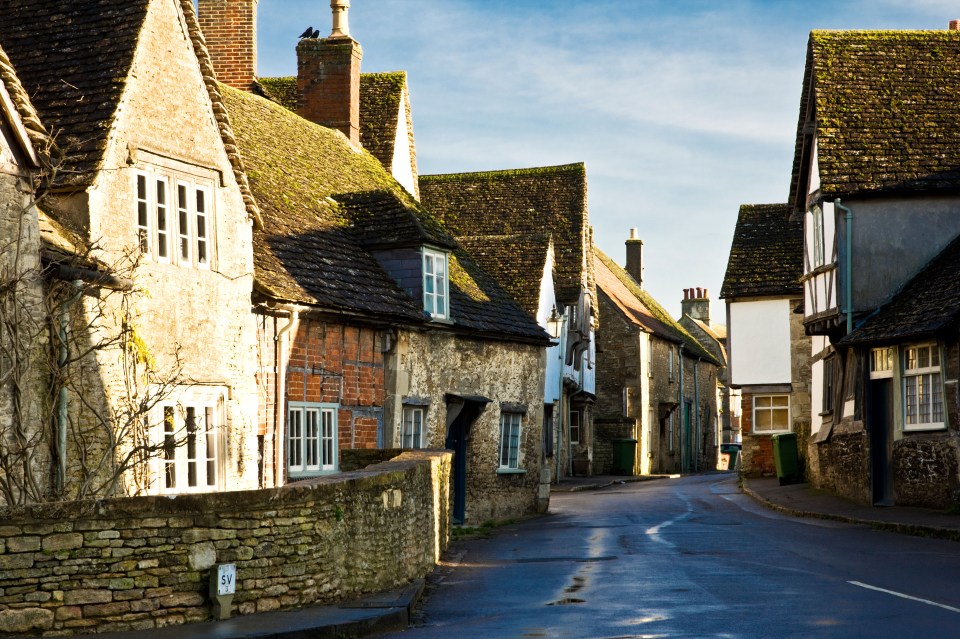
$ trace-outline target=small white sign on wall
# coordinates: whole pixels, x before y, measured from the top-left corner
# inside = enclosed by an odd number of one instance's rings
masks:
[[[217,567],[218,574],[217,579],[217,592],[218,596],[231,595],[235,593],[236,585],[236,569],[235,564],[219,564]]]

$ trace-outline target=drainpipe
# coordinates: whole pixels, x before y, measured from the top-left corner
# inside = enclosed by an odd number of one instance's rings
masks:
[[[293,326],[298,320],[298,310],[290,309],[290,313],[287,323],[276,334],[274,338],[275,344],[275,362],[276,366],[275,381],[275,410],[273,434],[274,472],[274,487],[279,487],[282,483],[282,473],[284,457],[284,417],[282,408],[285,402],[285,371],[286,361],[283,337]]]
[[[565,409],[564,400],[564,388],[565,356],[567,325],[567,311],[565,311],[560,326],[559,343],[557,347],[558,365],[558,410],[556,414],[555,425],[556,438],[555,447],[556,480],[559,484],[561,478],[562,462],[561,464],[563,440]]]
[[[681,462],[681,474],[685,471],[685,464],[686,454],[684,446],[685,411],[684,400],[683,358],[683,344],[681,343],[678,350],[678,363],[679,385],[678,391],[679,395],[678,406],[680,410],[680,429],[679,427]]]
[[[698,436],[696,443],[697,454],[694,458],[694,466],[695,471],[699,471],[699,450],[700,438],[699,438],[701,426],[699,408],[699,366],[702,360],[702,357],[698,357],[694,371],[695,393],[695,404],[694,408],[696,417],[696,424],[695,431]]]
[[[853,315],[852,270],[852,243],[853,237],[852,233],[853,217],[853,213],[851,209],[843,205],[840,199],[836,199],[834,203],[836,207],[845,212],[846,234],[845,270],[846,288],[845,292],[846,314],[846,331],[848,335],[853,332]]]
[[[58,393],[57,406],[57,462],[56,489],[58,495],[64,496],[66,478],[66,456],[68,412],[68,391],[65,384],[61,383]],[[83,293],[83,280],[74,280],[69,283],[74,289],[74,294],[60,305],[59,314],[59,333],[60,349],[58,359],[58,366],[61,370],[66,366],[69,359],[69,350],[67,328],[69,321],[69,310],[81,297]]]

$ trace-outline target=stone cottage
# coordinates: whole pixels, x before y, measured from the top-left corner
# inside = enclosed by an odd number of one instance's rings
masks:
[[[392,114],[394,151],[402,147],[393,173],[416,175],[404,78],[392,75],[385,79],[394,101],[383,116],[385,100],[365,110],[360,79],[360,46],[351,38],[335,1],[333,32],[325,39],[303,39],[297,46],[299,77],[251,82],[256,61],[248,56],[238,62],[216,52],[232,49],[233,38],[208,37],[212,57],[245,67],[234,87],[221,90],[265,225],[254,234],[255,276],[254,304],[259,331],[262,482],[268,486],[339,470],[340,451],[357,448],[449,448],[454,450],[454,519],[470,524],[545,509],[549,495],[542,484],[543,354],[549,337],[473,260],[436,217],[363,146],[367,142],[386,158],[397,158],[371,131],[384,132]],[[200,1],[203,23],[227,22],[238,6],[256,8],[254,0]],[[374,127],[359,120],[364,112],[380,118]],[[234,28],[246,32],[256,29],[252,19]],[[257,94],[288,96],[282,103]],[[231,78],[229,70],[217,71],[218,77]],[[291,108],[290,94],[296,95],[296,113]]]
[[[717,324],[712,321],[711,310],[711,302],[708,289],[699,287],[685,289],[681,305],[681,315],[677,322],[722,364],[718,372],[718,405],[720,413],[721,443],[740,442],[739,421],[735,430],[731,416],[730,393],[728,374],[727,343],[727,328],[725,324]]]
[[[555,338],[555,343],[547,352],[544,418],[547,454],[553,457],[551,468],[554,480],[575,475],[592,475],[594,434],[595,370],[596,289],[592,272],[592,237],[588,219],[586,170],[583,163],[559,166],[475,173],[420,176],[419,183],[423,203],[436,212],[453,235],[502,286],[520,303],[523,309]]]
[[[772,476],[775,472],[772,435],[791,432],[797,435],[801,465],[805,465],[810,419],[809,339],[803,330],[802,317],[796,310],[801,305],[802,223],[791,216],[788,205],[741,205],[720,296],[727,303],[728,346],[731,387],[740,390],[742,405],[742,471],[749,476]]]
[[[593,254],[600,313],[604,320],[597,334],[597,400],[595,424],[597,434],[595,459],[598,472],[634,474],[695,472],[717,468],[720,423],[717,402],[717,375],[721,363],[682,327],[642,286],[641,243],[634,232],[627,242],[626,270],[595,247]],[[614,455],[615,448],[636,440],[634,468],[622,468]]]
[[[248,308],[253,284],[252,230],[260,214],[248,194],[228,123],[216,109],[220,91],[203,66],[204,55],[190,0],[132,0],[124,3],[48,0],[28,3],[6,0],[0,4],[0,42],[16,74],[50,137],[50,158],[36,195],[44,217],[47,299],[54,301],[46,311],[53,321],[57,362],[51,373],[53,396],[54,491],[62,498],[139,493],[174,493],[222,490],[257,486],[255,322]]]
[[[803,325],[812,339],[812,438],[808,448],[812,479],[817,484],[863,503],[947,507],[960,502],[960,430],[955,413],[955,332],[951,332],[955,283],[951,278],[955,238],[960,234],[957,188],[960,184],[958,145],[958,98],[952,88],[960,77],[960,22],[943,31],[813,31],[808,43],[789,199],[791,213],[803,219]]]

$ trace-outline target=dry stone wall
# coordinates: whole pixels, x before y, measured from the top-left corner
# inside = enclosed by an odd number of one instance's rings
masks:
[[[0,636],[46,635],[148,629],[211,619],[211,602],[207,593],[210,568],[217,563],[235,563],[238,577],[233,613],[243,615],[333,601],[397,586],[428,574],[448,542],[450,453],[437,451],[408,451],[389,461],[355,472],[314,479],[271,490],[52,504],[0,511]]]

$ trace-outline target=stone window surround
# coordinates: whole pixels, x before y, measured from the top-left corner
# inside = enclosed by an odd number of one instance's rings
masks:
[[[223,490],[224,465],[225,407],[226,388],[218,386],[204,387],[200,386],[174,390],[163,401],[159,401],[149,415],[153,441],[164,446],[150,462],[150,494],[181,494]],[[199,434],[188,432],[187,418],[191,413],[195,419],[214,422]],[[175,480],[174,485],[168,487],[167,474],[172,473]],[[169,452],[166,445],[167,437],[174,446]],[[195,479],[195,485],[190,486],[191,469]]]
[[[334,403],[310,402],[296,402],[288,401],[285,450],[287,472],[289,478],[301,478],[338,472],[338,425],[337,420],[339,405]],[[312,425],[317,429],[315,434],[308,433],[308,428]],[[314,418],[316,422],[309,422],[310,417]],[[291,454],[297,454],[295,458],[291,460]],[[312,458],[315,463],[307,463]],[[299,420],[299,424],[295,424],[294,420]],[[293,465],[293,461],[301,462]]]
[[[139,161],[134,171],[134,191],[137,209],[135,220],[138,236],[146,236],[146,241],[140,240],[141,250],[150,261],[206,270],[213,268],[215,253],[215,187],[218,183],[217,171],[158,157],[161,163]],[[158,206],[163,206],[165,228],[162,232],[158,227]],[[158,205],[157,200],[158,187],[162,183],[165,203]],[[184,214],[188,223],[185,234],[181,224]],[[161,253],[161,233],[166,247]],[[198,232],[201,220],[204,227],[203,232]],[[187,196],[185,206],[183,200],[184,190]],[[204,210],[198,211],[200,201]]]

